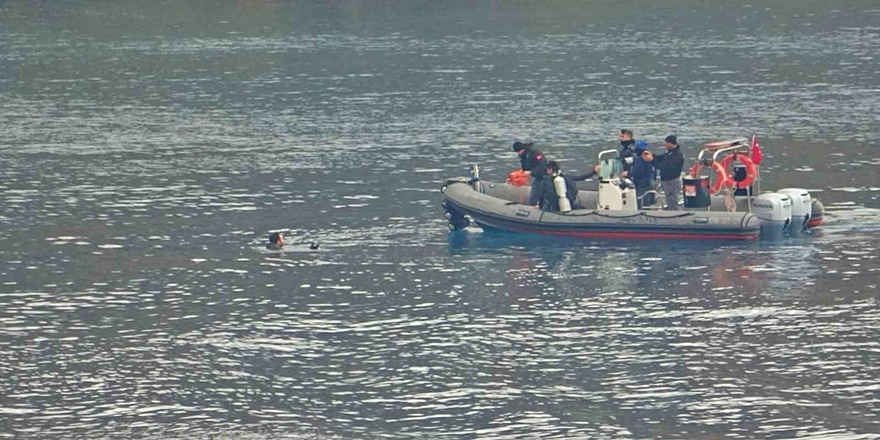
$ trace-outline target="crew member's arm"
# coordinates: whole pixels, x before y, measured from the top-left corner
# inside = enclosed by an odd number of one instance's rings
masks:
[[[569,176],[572,180],[577,181],[583,181],[591,178],[596,175],[599,171],[601,167],[600,165],[596,165],[593,170],[592,170],[585,174],[572,176]]]

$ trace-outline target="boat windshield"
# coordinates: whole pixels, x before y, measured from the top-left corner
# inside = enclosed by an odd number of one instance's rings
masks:
[[[622,164],[615,158],[611,158],[609,159],[605,159],[600,161],[599,179],[604,180],[609,180],[616,177],[619,177],[623,170]]]

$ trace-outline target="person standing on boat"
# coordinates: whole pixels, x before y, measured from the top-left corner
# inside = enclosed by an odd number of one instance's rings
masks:
[[[637,159],[637,154],[635,150],[636,141],[633,140],[633,131],[626,129],[621,129],[619,137],[621,146],[618,152],[618,159],[621,164],[623,170],[621,176],[626,177]],[[601,165],[595,165],[593,169],[584,174],[577,175],[570,177],[576,181],[584,181],[593,177],[600,172]]]
[[[547,177],[543,179],[543,187],[540,208],[546,211],[560,212],[566,212],[572,209],[580,209],[577,197],[578,190],[573,179],[565,175],[561,172],[559,164],[555,161],[550,161],[546,167]],[[568,204],[567,209],[561,209],[560,204],[560,193],[555,182],[559,178],[563,179],[565,193],[563,197],[568,200]]]
[[[623,171],[628,174],[632,167],[635,161],[636,152],[635,149],[635,141],[633,138],[633,132],[628,129],[620,129],[619,139],[621,147],[618,151],[618,157],[623,167]]]
[[[646,161],[641,155],[647,151],[647,142],[638,139],[635,143],[635,153],[633,165],[629,173],[628,173],[635,186],[637,196],[639,200],[639,207],[648,206],[654,204],[654,199],[653,194],[644,195],[649,191],[654,189],[656,182],[656,171],[653,163]]]
[[[667,151],[663,154],[655,156],[650,152],[646,151],[642,153],[642,157],[646,162],[653,163],[656,168],[660,171],[661,186],[666,196],[666,210],[678,210],[682,190],[681,183],[681,175],[684,164],[684,158],[675,135],[670,135],[665,138],[664,145]]]
[[[518,141],[513,144],[513,151],[519,155],[522,170],[529,173],[532,178],[531,187],[528,204],[534,206],[538,206],[541,200],[541,194],[546,173],[547,162],[543,152],[537,150],[532,148],[532,143],[523,143]]]

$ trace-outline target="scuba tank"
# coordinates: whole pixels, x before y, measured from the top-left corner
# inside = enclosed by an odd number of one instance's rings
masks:
[[[563,213],[568,212],[572,210],[570,202],[567,196],[565,179],[560,175],[556,175],[553,179],[554,188],[558,197],[558,201],[559,211]]]

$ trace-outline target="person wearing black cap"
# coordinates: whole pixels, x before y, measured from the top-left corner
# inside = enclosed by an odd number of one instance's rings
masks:
[[[519,155],[522,170],[528,172],[532,176],[531,188],[528,203],[529,205],[538,206],[541,199],[543,184],[543,180],[546,176],[546,172],[547,162],[543,152],[536,150],[532,148],[533,143],[523,143],[518,141],[513,144],[513,151]]]
[[[678,210],[682,190],[681,183],[681,175],[684,164],[684,158],[675,135],[670,135],[665,138],[664,145],[666,149],[666,153],[655,156],[650,152],[646,151],[642,153],[642,158],[647,162],[652,162],[656,168],[660,170],[661,187],[666,195],[666,210]]]

